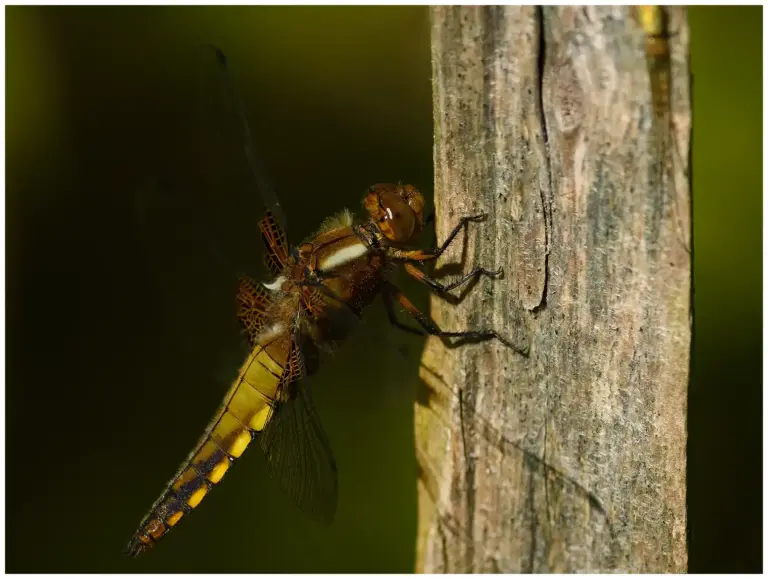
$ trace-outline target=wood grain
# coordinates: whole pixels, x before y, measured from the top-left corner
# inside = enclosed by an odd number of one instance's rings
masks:
[[[488,212],[487,222],[470,225],[441,260],[441,264],[462,263],[464,267],[504,268],[504,279],[481,279],[457,307],[434,296],[431,315],[446,330],[492,327],[519,345],[531,346],[528,359],[493,341],[448,349],[437,339],[428,340],[420,373],[424,383],[416,410],[417,453],[420,470],[417,570],[428,572],[678,572],[686,571],[686,413],[692,325],[690,188],[687,168],[690,133],[688,33],[684,9],[665,8],[669,21],[669,113],[661,118],[654,106],[646,35],[630,7],[499,7],[435,7],[431,8],[435,140],[434,157],[437,236],[441,241],[462,216]]]

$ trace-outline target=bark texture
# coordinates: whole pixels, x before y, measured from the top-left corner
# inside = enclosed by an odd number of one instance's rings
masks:
[[[493,328],[531,351],[526,359],[495,340],[448,349],[437,339],[429,338],[422,362],[423,387],[416,410],[417,453],[420,470],[418,572],[682,572],[686,570],[686,411],[691,335],[691,255],[690,190],[687,170],[690,130],[688,35],[684,9],[667,8],[669,37],[650,38],[632,7],[435,7],[431,9],[434,88],[436,221],[438,240],[443,240],[462,216],[488,212],[488,221],[469,225],[440,263],[461,263],[463,267],[505,268],[503,279],[481,279],[458,306],[433,297],[432,315],[444,330]]]

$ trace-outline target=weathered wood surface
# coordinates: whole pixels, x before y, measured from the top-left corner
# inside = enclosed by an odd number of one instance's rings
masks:
[[[667,9],[670,20],[671,98],[653,99],[644,32],[631,8],[432,7],[435,138],[435,190],[438,239],[443,239],[461,216],[489,212],[487,223],[472,224],[440,262],[505,269],[503,280],[481,279],[458,307],[433,297],[431,314],[445,330],[490,327],[531,348],[525,359],[495,341],[447,350],[437,338],[428,340],[421,371],[424,387],[416,413],[417,454],[420,468],[418,570],[429,572],[571,572],[576,571],[677,572],[686,571],[686,410],[691,332],[690,192],[686,169],[690,132],[688,33],[684,9]],[[669,146],[659,148],[659,134],[671,128]],[[671,109],[661,122],[653,102]]]

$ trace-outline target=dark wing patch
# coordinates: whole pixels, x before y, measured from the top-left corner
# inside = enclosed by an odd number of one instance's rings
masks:
[[[238,280],[237,303],[237,316],[249,338],[249,342],[252,349],[256,344],[256,337],[266,321],[266,311],[271,299],[268,291],[261,285],[246,277],[240,277]]]
[[[263,242],[266,249],[266,253],[265,257],[266,263],[272,275],[278,276],[283,270],[287,266],[289,251],[285,232],[271,212],[267,212],[266,217],[259,222]]]

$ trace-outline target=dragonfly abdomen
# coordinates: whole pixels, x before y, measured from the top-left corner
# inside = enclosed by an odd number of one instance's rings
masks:
[[[288,337],[279,332],[272,332],[268,342],[256,346],[243,364],[222,405],[203,436],[142,522],[125,550],[128,555],[135,556],[148,549],[161,538],[187,514],[197,507],[213,486],[221,480],[235,459],[240,457],[250,443],[265,426],[270,416],[277,387],[284,370],[287,356]]]

